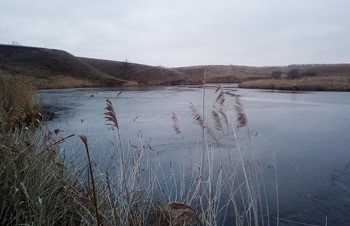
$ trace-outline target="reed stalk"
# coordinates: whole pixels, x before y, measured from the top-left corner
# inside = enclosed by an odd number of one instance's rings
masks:
[[[98,208],[97,197],[96,187],[93,173],[92,164],[92,163],[89,150],[87,141],[87,137],[84,135],[78,135],[81,140],[84,144],[88,160],[88,164],[89,170],[88,169],[90,176],[91,180],[91,184],[93,192],[93,198],[94,206],[95,210],[96,222],[97,225],[101,225]]]
[[[236,225],[257,225],[264,221],[263,193],[260,168],[250,151],[244,149],[239,138],[239,132],[247,126],[248,122],[242,103],[238,95],[219,87],[211,116],[205,114],[206,108],[204,99],[208,98],[206,92],[206,70],[204,74],[203,101],[201,108],[191,104],[190,108],[194,123],[200,127],[202,137],[195,148],[188,145],[191,152],[189,158],[185,158],[178,162],[172,161],[170,165],[165,165],[153,150],[140,139],[140,145],[134,145],[132,141],[123,142],[116,110],[110,100],[106,100],[105,117],[106,123],[113,132],[117,155],[113,168],[103,172],[99,169],[97,164],[92,167],[91,150],[89,149],[87,137],[83,135],[78,136],[84,144],[88,163],[81,167],[69,168],[69,162],[63,160],[65,157],[58,148],[75,134],[65,135],[59,130],[45,134],[42,147],[32,139],[31,132],[36,131],[22,127],[15,127],[12,132],[17,133],[17,138],[10,133],[0,133],[0,167],[0,177],[6,179],[6,183],[0,183],[1,194],[8,194],[4,197],[0,197],[0,224],[12,224],[51,225],[55,224],[70,225],[90,224],[105,225],[219,225],[234,219]],[[173,130],[185,140],[181,126],[175,112],[172,113]],[[88,169],[88,180],[83,176]]]

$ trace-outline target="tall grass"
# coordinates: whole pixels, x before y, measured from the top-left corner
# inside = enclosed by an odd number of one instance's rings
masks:
[[[0,139],[0,176],[1,180],[0,193],[5,195],[0,196],[0,224],[55,225],[224,225],[257,225],[270,223],[270,214],[264,193],[262,177],[263,170],[256,160],[248,144],[242,144],[240,138],[242,130],[250,130],[247,126],[248,121],[240,97],[219,87],[211,116],[204,114],[205,107],[193,105],[190,106],[194,122],[203,132],[202,144],[195,147],[190,147],[190,157],[173,163],[167,169],[160,159],[148,148],[144,145],[141,139],[139,144],[124,144],[122,138],[123,132],[118,124],[117,110],[110,100],[106,100],[106,123],[115,138],[115,155],[113,167],[106,171],[101,171],[91,158],[87,139],[84,135],[80,135],[87,154],[87,164],[77,168],[69,164],[60,148],[61,143],[68,139],[78,139],[74,134],[63,136],[60,130],[46,131],[44,126],[34,127],[32,123],[22,126],[13,124],[12,130],[1,129]],[[174,131],[187,143],[180,121],[175,112],[171,115]],[[1,121],[0,129],[6,126],[7,122]]]
[[[125,150],[120,142],[117,151],[120,155],[118,167],[114,176],[120,179],[111,187],[114,187],[113,197],[120,200],[116,205],[119,212],[124,211],[123,215],[119,215],[119,219],[123,219],[123,224],[148,224],[150,219],[155,219],[154,210],[158,215],[158,220],[160,215],[162,220],[175,225],[181,225],[187,222],[208,225],[220,225],[234,219],[236,225],[260,225],[270,221],[270,215],[263,187],[262,175],[264,170],[255,159],[250,147],[249,143],[242,146],[239,136],[239,130],[249,130],[247,125],[248,120],[239,96],[231,92],[227,92],[221,86],[216,90],[217,96],[212,114],[212,118],[204,116],[198,109],[206,110],[201,106],[190,105],[194,122],[203,132],[202,145],[197,146],[195,151],[191,153],[190,159],[186,159],[171,163],[169,172],[156,158],[149,158],[149,151],[140,143],[141,149],[134,150],[130,149]],[[122,133],[119,129],[117,115],[111,101],[107,100],[106,122],[117,130],[116,141],[118,141]],[[179,120],[175,112],[171,115],[175,134],[180,134],[186,143]],[[140,212],[134,210],[142,203],[143,207],[142,218],[139,217]],[[236,115],[231,115],[233,109]]]
[[[72,187],[72,184],[76,184],[78,181],[72,177],[72,174],[64,164],[62,157],[56,150],[57,141],[54,133],[47,133],[45,140],[39,140],[37,135],[32,127],[18,127],[9,133],[5,133],[1,132],[0,175],[1,179],[0,192],[0,225],[18,225],[22,224],[39,225],[54,225],[74,223],[79,223],[81,217],[78,212],[79,206],[74,201],[78,186]]]
[[[40,114],[40,106],[36,97],[34,87],[30,81],[24,77],[20,76],[15,76],[8,74],[0,73],[0,119],[5,122],[9,124],[8,127],[11,127],[11,123],[12,124],[30,123],[41,117]]]
[[[41,123],[41,115],[34,88],[29,81],[22,77],[1,74],[0,79],[0,192],[0,225],[69,225],[90,224],[94,222],[94,218],[89,215],[92,208],[89,191],[78,171],[70,167],[65,161],[65,156],[59,152],[59,144],[74,136],[74,134],[65,137],[61,136],[59,128],[53,131],[47,131]]]
[[[199,114],[195,106],[191,106],[193,117],[197,125],[206,132],[205,145],[203,148],[203,153],[201,157],[205,157],[205,166],[200,164],[199,168],[205,168],[205,173],[197,173],[201,176],[192,181],[194,187],[200,188],[188,191],[193,193],[193,197],[198,197],[201,204],[199,210],[202,220],[206,224],[215,225],[220,224],[233,219],[226,216],[229,215],[234,215],[235,225],[257,225],[266,221],[264,218],[269,217],[268,208],[262,200],[263,199],[261,175],[263,171],[258,164],[248,145],[246,149],[243,149],[238,135],[238,129],[245,127],[247,129],[247,118],[239,96],[231,92],[227,92],[221,86],[216,90],[217,96],[212,114],[212,126],[208,119]],[[232,108],[236,111],[236,116],[230,114]]]

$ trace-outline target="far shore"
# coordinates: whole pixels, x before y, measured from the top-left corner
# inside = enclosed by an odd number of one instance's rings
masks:
[[[332,78],[330,77],[312,77],[297,79],[263,79],[247,81],[243,82],[238,85],[239,89],[240,88],[265,89],[278,90],[305,91],[350,91],[350,78],[341,76]]]
[[[347,92],[350,91],[350,78],[345,78],[347,77],[332,79],[328,77],[326,78],[315,78],[293,79],[266,79],[252,80],[244,81],[240,83],[209,83],[205,86],[226,85],[230,85],[234,84],[236,88],[257,89],[284,90],[293,91],[343,91]],[[71,86],[73,85],[61,86],[63,85],[56,86],[52,83],[50,87],[45,87],[41,86],[37,87],[37,90],[43,90],[66,89],[82,89],[86,88],[97,89],[111,89],[116,88],[129,90],[130,89],[136,89],[144,87],[186,86],[203,87],[203,84],[196,83],[192,84],[163,85],[154,86],[152,85],[145,85],[123,86],[82,86]]]

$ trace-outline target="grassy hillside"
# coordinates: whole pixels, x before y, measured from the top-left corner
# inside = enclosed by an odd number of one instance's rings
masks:
[[[175,69],[187,75],[187,77],[190,77],[192,81],[203,80],[204,71],[206,71],[206,81],[209,83],[238,83],[247,80],[252,80],[256,79],[269,77],[272,72],[279,69],[278,67],[251,67],[247,66],[225,65],[201,65],[203,66],[180,67]]]
[[[64,51],[60,50],[40,48],[4,45],[0,45],[0,70],[15,75],[20,75],[28,77],[36,84],[38,88],[56,88],[79,87],[102,86],[107,86],[122,85],[124,81],[115,78],[98,70],[85,62]]]
[[[268,89],[291,90],[305,90],[328,91],[350,91],[350,64],[334,64],[332,65],[294,65],[286,67],[282,67],[274,71],[271,75],[264,79],[245,81],[238,85],[242,88],[251,88]]]
[[[206,70],[206,83],[239,83],[241,88],[256,88],[275,89],[298,90],[333,90],[350,91],[350,64],[298,65],[292,65],[280,67],[260,67],[229,65],[206,65],[185,67],[169,68],[158,66],[152,66],[127,62],[115,61],[80,57],[76,57],[64,51],[51,49],[6,45],[0,45],[0,75],[2,71],[7,74],[24,76],[30,79],[39,88],[55,88],[88,87],[99,86],[103,87],[133,85],[149,86],[166,85],[202,84]]]
[[[202,80],[205,69],[206,71],[206,81],[209,83],[239,83],[239,87],[244,88],[274,89],[287,90],[305,90],[328,91],[350,91],[350,64],[318,64],[314,65],[311,64],[307,65],[292,65],[280,67],[256,67],[228,65],[208,65],[187,67],[175,68],[194,81]]]
[[[158,67],[152,66],[133,63],[116,61],[106,60],[87,58],[78,58],[84,61],[103,72],[108,74],[116,78],[127,80],[135,81],[139,85],[168,85],[183,84],[187,84],[191,83],[184,73],[179,71],[175,69],[170,69],[159,66]]]

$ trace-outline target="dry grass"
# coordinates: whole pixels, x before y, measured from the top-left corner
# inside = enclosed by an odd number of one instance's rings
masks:
[[[203,116],[199,111],[199,106],[190,105],[194,121],[206,134],[202,149],[192,153],[189,162],[190,171],[186,172],[191,179],[188,183],[181,181],[180,186],[183,190],[178,193],[187,195],[182,199],[170,201],[179,201],[191,206],[194,210],[197,205],[197,213],[200,217],[200,221],[207,225],[218,225],[228,222],[226,218],[228,213],[236,217],[229,219],[235,221],[234,225],[257,225],[269,222],[269,217],[270,213],[268,207],[264,201],[265,198],[262,189],[263,184],[262,175],[264,170],[256,160],[250,148],[250,144],[243,144],[244,150],[238,136],[241,129],[250,130],[247,126],[248,122],[240,97],[233,92],[228,92],[221,87],[216,90],[218,94],[211,114],[212,118]],[[182,133],[178,117],[173,117],[173,126],[175,133]],[[178,180],[183,180],[186,176],[177,175]],[[231,114],[233,108],[236,116]],[[201,160],[204,156],[205,161]]]
[[[166,219],[167,223],[168,222],[172,225],[176,226],[180,226],[185,224],[186,223],[193,222],[199,224],[201,223],[199,215],[188,205],[183,203],[177,202],[169,202],[158,206],[160,214]]]
[[[0,53],[1,69],[15,75],[21,75],[32,79],[35,84],[39,86],[39,88],[67,88],[76,87],[107,86],[123,85],[124,81],[115,78],[102,72],[80,59],[64,51],[60,50],[41,48],[20,46],[2,45],[0,43]]]
[[[34,127],[14,127],[13,132],[1,131],[0,174],[1,181],[0,192],[6,195],[0,196],[0,224],[58,225],[220,225],[227,221],[227,215],[234,215],[235,225],[257,225],[265,220],[270,214],[262,201],[263,197],[261,190],[261,170],[250,151],[242,149],[237,134],[239,129],[246,129],[247,120],[240,97],[219,87],[218,97],[214,102],[213,118],[203,116],[199,111],[199,106],[191,105],[194,123],[206,132],[203,142],[203,150],[199,148],[192,153],[189,159],[184,159],[183,163],[187,165],[179,171],[176,165],[171,165],[170,172],[166,172],[158,158],[151,157],[153,153],[141,144],[142,149],[136,149],[130,144],[123,144],[116,110],[110,100],[106,100],[106,124],[111,128],[110,132],[115,135],[115,161],[113,169],[106,171],[101,171],[91,158],[87,138],[81,134],[80,138],[84,144],[87,156],[87,163],[78,167],[69,165],[59,147],[66,139],[75,139],[74,134],[62,137],[60,129],[46,132]],[[175,132],[185,139],[179,120],[174,112],[172,116]],[[235,108],[236,116],[229,115]],[[227,148],[219,147],[224,141]],[[212,128],[212,120],[216,129]]]
[[[310,91],[350,91],[350,77],[344,76],[317,76],[315,77],[310,77],[298,79],[264,79],[251,81],[247,81],[239,84],[239,88],[249,88],[266,89],[287,90]]]
[[[91,184],[92,190],[93,201],[95,212],[96,221],[97,225],[100,225],[101,223],[99,215],[97,200],[97,197],[96,188],[94,176],[93,174],[92,163],[88,146],[88,141],[86,136],[84,135],[79,135],[79,137],[84,144],[87,155],[88,162],[88,166],[89,178],[91,180]]]
[[[65,164],[61,155],[57,151],[59,135],[52,132],[46,133],[44,141],[35,131],[33,127],[18,127],[10,133],[3,130],[4,123],[1,124],[0,143],[1,148],[0,157],[0,175],[1,179],[0,188],[0,225],[19,225],[23,224],[38,225],[70,225],[79,224],[82,216],[86,215],[82,210],[79,203],[86,199],[84,195],[80,195],[81,189],[79,182]]]
[[[93,87],[97,86],[99,85],[90,80],[84,79],[75,78],[66,76],[56,76],[58,77],[47,78],[49,79],[36,80],[37,88],[42,89],[40,88],[50,89],[69,88],[74,88]]]
[[[67,139],[72,138],[74,134],[66,137],[62,137],[58,128],[53,131],[45,131],[41,124],[39,110],[33,87],[24,77],[8,75],[1,75],[0,86],[1,97],[0,114],[0,217],[0,225],[69,225],[90,224],[96,221],[90,213],[94,208],[89,187],[84,185],[84,179],[80,173],[69,166],[65,161],[65,155],[60,152],[58,146]]]
[[[19,124],[23,122],[27,123],[27,124],[35,121],[41,118],[40,113],[41,109],[36,96],[35,92],[34,87],[30,81],[23,77],[19,76],[13,76],[9,74],[1,73],[0,76],[0,119],[5,122],[11,126],[10,124],[15,123]]]

